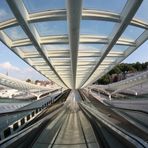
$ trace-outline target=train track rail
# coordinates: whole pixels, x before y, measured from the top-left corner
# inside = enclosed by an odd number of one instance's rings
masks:
[[[59,107],[55,110],[51,112],[47,115],[43,117],[42,115],[40,118],[40,120],[37,120],[31,124],[32,125],[27,126],[16,134],[13,135],[9,137],[4,141],[0,145],[0,147],[16,148],[19,147],[26,148],[26,145],[28,145],[28,147],[31,147],[36,140],[42,132],[46,126],[56,118],[62,111],[62,107],[63,106]]]
[[[19,131],[26,128],[30,126],[36,122],[39,122],[37,121],[41,120],[50,114],[58,109],[63,106],[63,98],[67,97],[69,93],[69,91],[67,91],[61,95],[55,99],[57,100],[53,102],[53,100],[50,104],[46,104],[46,106],[42,106],[41,108],[36,108],[35,110],[31,111],[30,110],[26,112],[23,113],[25,114],[20,114],[24,112],[16,112],[19,114],[16,114],[17,116],[14,118],[12,118],[11,122],[8,125],[2,125],[6,127],[2,130],[1,129],[0,138],[0,143],[3,143],[1,142],[6,140],[5,139],[9,138],[9,136],[13,135]],[[4,119],[6,118],[13,115],[7,115],[6,117],[4,115]],[[1,122],[4,123],[5,123],[5,121]],[[13,116],[15,116],[16,115],[14,114]],[[8,127],[5,126],[9,125],[8,126]]]
[[[101,115],[104,114],[100,112],[93,107],[93,105],[86,103],[85,99],[82,99],[83,95],[81,93],[78,103],[72,101],[70,102],[75,103],[69,106],[65,103],[59,100],[50,110],[46,111],[37,119],[32,122],[16,135],[3,143],[3,148],[7,143],[7,147],[14,148],[26,148],[26,144],[28,148],[44,147],[55,148],[85,147],[83,148],[112,148],[116,147],[125,148],[131,148],[133,147],[144,148],[148,147],[148,144],[145,137],[143,139],[137,135],[136,136],[132,133],[131,133],[120,127],[108,120],[110,117],[107,118]],[[63,99],[66,100],[67,95],[63,95]],[[73,107],[74,104],[77,107]],[[101,109],[103,110],[103,106]],[[117,123],[120,124],[120,122]]]
[[[146,148],[148,145],[148,143],[142,139],[133,135],[122,129],[110,123],[109,123],[101,117],[96,113],[96,114],[90,110],[90,108],[85,107],[82,105],[81,104],[81,108],[85,114],[92,125],[93,128],[100,144],[100,147],[107,148],[114,148],[116,144],[116,147],[120,147],[122,148],[127,147],[132,148],[130,147]]]

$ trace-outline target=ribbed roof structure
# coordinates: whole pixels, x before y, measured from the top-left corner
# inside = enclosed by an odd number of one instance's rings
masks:
[[[112,69],[116,65],[121,62],[129,55],[145,42],[148,40],[148,13],[146,9],[148,5],[147,0],[72,0],[0,0],[0,40],[12,50],[17,55],[47,78],[66,88],[76,89],[87,86],[92,83]]]

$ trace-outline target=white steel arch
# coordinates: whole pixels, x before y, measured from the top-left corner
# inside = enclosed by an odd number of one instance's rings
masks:
[[[120,13],[108,11],[93,9],[88,9],[83,6],[84,1],[80,0],[66,0],[66,8],[60,9],[52,9],[34,12],[30,13],[24,2],[25,0],[6,0],[8,6],[9,6],[14,17],[5,21],[0,21],[0,40],[12,50],[16,54],[35,69],[43,75],[48,78],[65,88],[70,88],[75,89],[87,86],[105,74],[115,66],[123,60],[140,46],[148,39],[148,23],[140,19],[133,17],[140,7],[141,3],[146,0],[128,0]],[[100,34],[86,34],[81,33],[82,28],[81,23],[86,21],[94,21],[98,22],[102,21],[105,23],[114,23],[114,26],[110,34],[105,36]],[[37,23],[41,24],[47,22],[49,25],[54,22],[59,23],[61,21],[66,22],[67,26],[67,34],[54,34],[42,35],[38,29]],[[135,39],[123,38],[122,39],[122,35],[129,26],[135,27],[144,31]],[[13,29],[13,27],[21,27],[26,37],[16,39],[9,34],[6,30],[9,29]],[[120,48],[118,50],[114,50],[115,45]],[[123,47],[128,47],[124,49],[126,50],[121,50]],[[103,45],[103,47],[99,46]]]
[[[48,90],[49,92],[49,88],[41,86],[35,85],[36,84],[31,84],[27,82],[20,80],[7,76],[3,74],[0,74],[0,84],[8,87],[23,91],[26,90],[24,91],[38,90],[43,91],[41,90],[45,91],[43,90],[47,91]]]

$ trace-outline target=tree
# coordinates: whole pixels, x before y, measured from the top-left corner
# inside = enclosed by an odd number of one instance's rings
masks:
[[[135,62],[137,63],[132,66],[138,71],[141,71],[142,70],[142,66],[139,62]]]
[[[95,82],[99,83],[97,84],[107,84],[112,82],[116,82],[117,81],[125,78],[126,77],[126,73],[128,72],[132,72],[141,71],[148,70],[148,62],[143,63],[137,62],[135,63],[130,64],[124,63],[122,63],[113,68],[113,69],[101,78]]]
[[[118,74],[122,72],[118,66],[116,66],[116,67],[112,69],[109,73],[110,75],[114,74]]]
[[[109,84],[110,82],[110,76],[111,75],[107,74],[105,75],[100,79],[96,82],[99,84]]]
[[[31,83],[31,79],[30,81],[29,77],[26,81],[26,82]]]
[[[37,84],[41,81],[37,80],[36,79],[35,84]]]

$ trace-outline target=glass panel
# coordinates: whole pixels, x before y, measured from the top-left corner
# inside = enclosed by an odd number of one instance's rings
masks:
[[[79,52],[80,50],[83,51],[83,50],[86,51],[101,51],[102,47],[103,49],[104,44],[80,44],[79,47]]]
[[[60,58],[61,57],[66,58],[70,56],[69,52],[65,52],[61,51],[61,52],[54,50],[56,51],[50,51],[46,52],[48,57],[53,58]]]
[[[49,22],[44,22],[34,23],[34,25],[35,25],[38,32],[40,36],[44,36],[55,35],[60,35],[67,34],[67,22],[65,21],[47,21]]]
[[[53,44],[49,44],[51,45],[43,45],[43,48],[47,50],[56,50],[54,51],[59,50],[69,50],[69,45],[67,44],[57,44],[59,45]]]
[[[39,63],[44,62],[45,62],[43,58],[31,58],[30,57],[31,61],[36,62],[41,62]]]
[[[32,45],[28,46],[18,47],[18,49],[19,49],[25,53],[33,52],[37,52],[36,48]]]
[[[100,65],[97,70],[100,69],[105,69],[109,67],[110,67],[110,63],[109,65]]]
[[[121,38],[132,40],[136,40],[144,31],[144,29],[129,25],[125,30],[123,34],[122,33]]]
[[[44,11],[56,9],[64,9],[65,7],[65,0],[23,0],[24,3],[29,13],[34,13]]]
[[[7,3],[6,4],[6,0],[0,0],[0,22],[6,21],[10,19],[14,18],[14,16],[9,7]]]
[[[129,46],[118,45],[114,45],[111,51],[120,51],[124,52]]]
[[[107,36],[111,33],[115,23],[111,22],[104,21],[88,20],[82,20],[81,23],[80,30],[80,34],[85,34],[96,35],[103,36]]]
[[[51,72],[49,68],[48,70],[42,70],[43,73],[51,75],[49,74],[52,74],[54,75],[54,72],[52,70]]]
[[[51,61],[52,59],[52,61],[57,63],[60,62],[70,62],[70,58],[50,58]]]
[[[140,7],[136,13],[135,18],[137,18],[144,21],[148,23],[148,10],[147,12],[148,6],[148,0],[143,0],[143,1]]]
[[[126,3],[127,0],[83,0],[83,8],[86,8],[100,10],[104,10],[113,12],[120,13],[124,7]]]
[[[4,31],[8,36],[11,40],[18,40],[27,38],[27,36],[23,30],[20,26],[16,26],[14,27],[9,28],[5,29],[4,30]]]
[[[58,65],[54,67],[58,70],[60,70],[63,69],[61,70],[66,69],[71,69],[71,67],[67,65],[65,66]]]
[[[113,62],[117,59],[112,57],[107,57],[103,60],[102,64],[104,62]]]
[[[49,66],[38,66],[38,69],[43,70],[48,70],[49,72],[50,68]]]
[[[100,51],[94,51],[96,52],[88,51],[90,52],[86,51],[84,52],[83,50],[83,52],[79,52],[78,55],[78,56],[82,58],[85,57],[93,57],[91,58],[95,57],[93,58],[97,57],[100,57],[101,53]]]
[[[78,57],[78,61],[80,62],[83,61],[81,62],[85,61],[83,62],[87,61],[85,62],[90,61],[94,61],[99,58],[94,58],[90,57],[86,58],[87,57],[80,57],[82,58]]]

